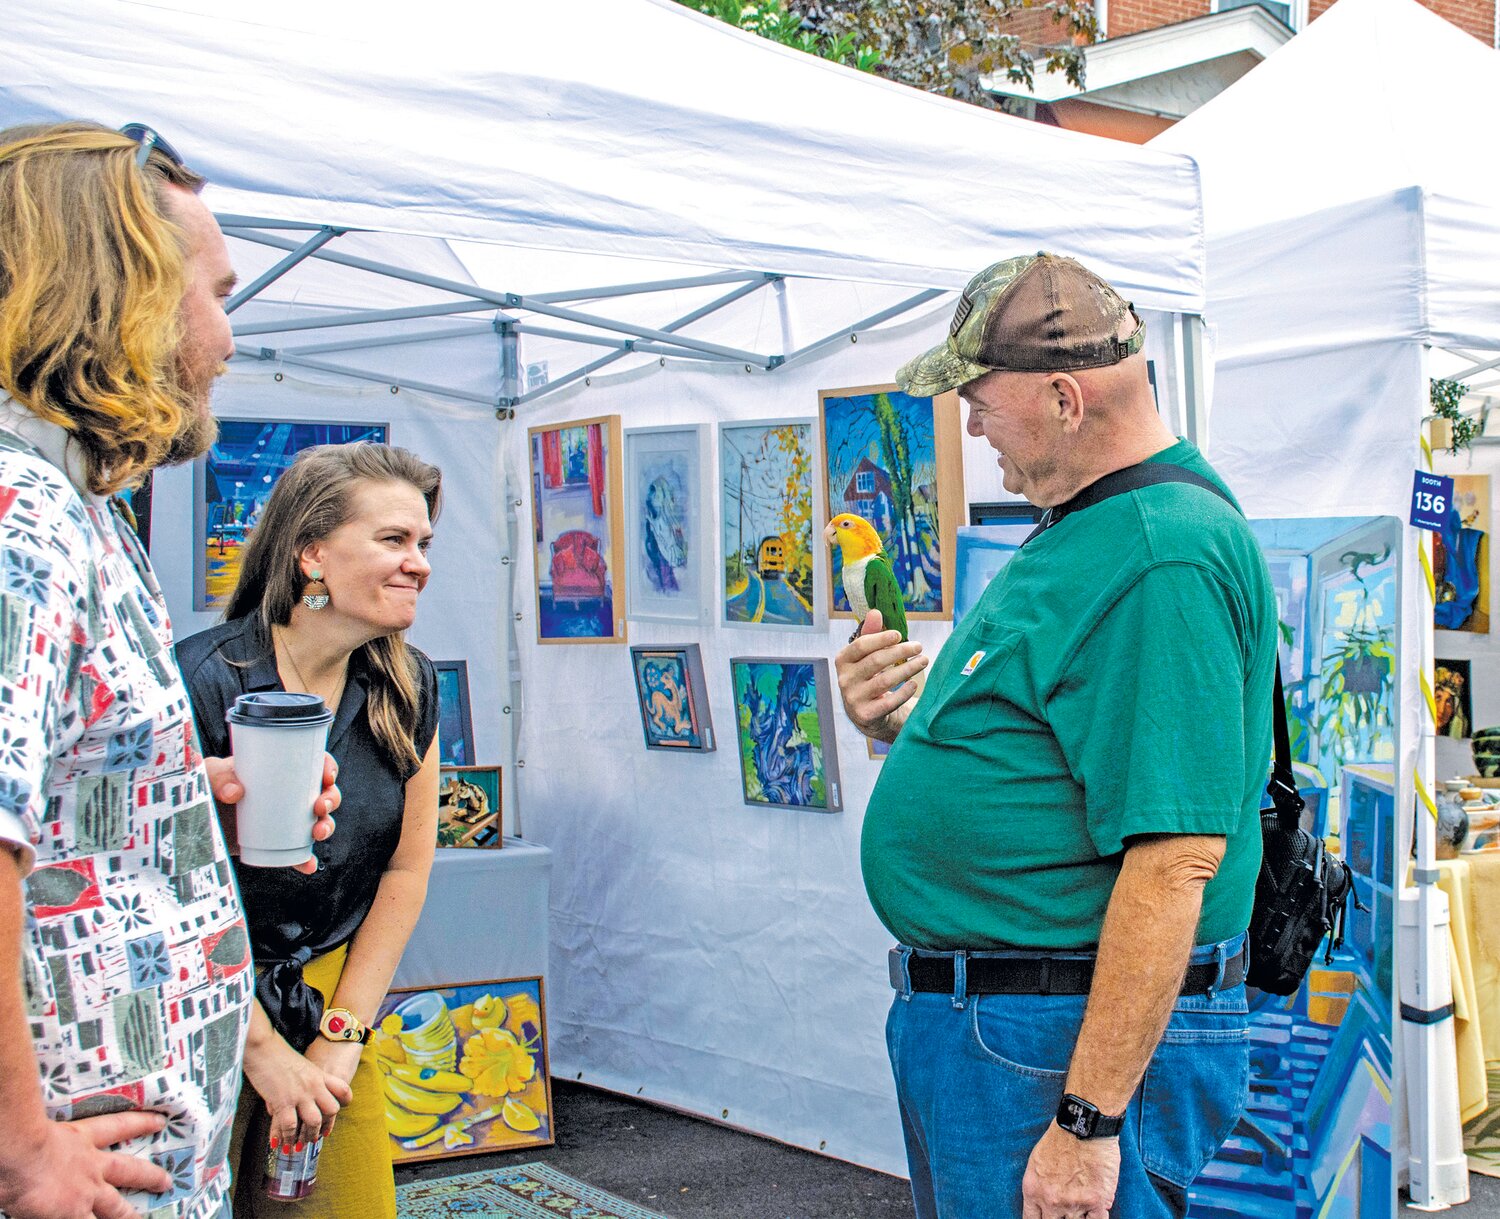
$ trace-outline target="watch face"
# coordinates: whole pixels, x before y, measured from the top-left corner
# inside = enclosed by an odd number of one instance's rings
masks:
[[[327,1017],[325,1023],[327,1031],[330,1035],[337,1037],[344,1036],[349,1027],[347,1020],[341,1015],[331,1012]]]
[[[1062,1124],[1072,1133],[1081,1138],[1087,1138],[1093,1131],[1096,1112],[1092,1108],[1069,1096],[1061,1102],[1059,1117],[1063,1119]]]

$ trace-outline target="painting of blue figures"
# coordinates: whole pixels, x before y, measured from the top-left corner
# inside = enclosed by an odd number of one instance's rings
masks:
[[[617,615],[618,578],[622,548],[618,523],[620,486],[617,415],[558,426],[531,428],[529,435],[535,518],[538,637],[541,642],[616,642],[624,637],[624,619]]]
[[[712,731],[708,724],[708,708],[701,681],[695,679],[702,667],[697,644],[684,646],[655,648],[640,646],[631,649],[636,687],[647,749],[681,749],[707,751],[713,748]]]
[[[1397,672],[1399,520],[1383,517],[1256,520],[1250,522],[1265,554],[1277,600],[1280,652],[1296,776],[1305,802],[1303,826],[1349,863],[1360,908],[1350,903],[1344,940],[1326,963],[1321,949],[1301,990],[1286,998],[1249,990],[1250,1079],[1247,1108],[1223,1147],[1190,1188],[1190,1219],[1389,1219],[1395,1206],[1392,1146],[1393,961],[1397,862],[1407,855],[1396,842],[1395,677]]]
[[[958,527],[956,535],[953,617],[955,627],[978,601],[991,581],[1006,565],[1035,527],[1026,521],[1014,524]]]
[[[438,734],[441,766],[467,766],[477,764],[473,743],[473,731],[466,661],[435,661],[434,665],[437,681],[439,705]]]
[[[745,803],[754,805],[833,812],[842,808],[832,731],[824,733],[824,725],[831,725],[831,698],[826,660],[733,658],[731,664],[738,741]]]
[[[365,424],[220,419],[217,441],[195,468],[195,558],[194,609],[221,610],[238,582],[242,551],[276,482],[300,452],[311,447],[365,441],[385,443],[389,432],[386,424]]]
[[[723,570],[721,587],[725,623],[810,627],[813,623],[812,426],[809,420],[720,427],[720,475]]]
[[[699,497],[699,436],[697,428],[628,430],[624,436],[626,455],[626,508],[628,563],[627,593],[630,617],[642,619],[699,622],[701,602],[700,573],[702,569],[699,522],[704,515]]]
[[[944,593],[943,514],[962,510],[956,499],[947,503],[939,454],[939,412],[932,397],[911,397],[892,386],[826,391],[820,394],[828,519],[848,512],[867,520],[879,534],[902,592],[908,615],[944,616]],[[831,554],[831,612],[848,614],[851,608],[842,583],[842,554],[836,547]]]

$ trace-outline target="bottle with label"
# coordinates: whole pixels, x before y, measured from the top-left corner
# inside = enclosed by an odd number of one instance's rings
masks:
[[[313,1142],[302,1144],[299,1151],[296,1144],[283,1143],[278,1147],[267,1147],[264,1186],[266,1198],[293,1203],[309,1196],[315,1187],[317,1164],[322,1142],[321,1137]]]

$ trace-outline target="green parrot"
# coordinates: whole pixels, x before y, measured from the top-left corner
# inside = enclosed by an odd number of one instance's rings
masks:
[[[855,514],[842,513],[831,519],[823,534],[830,545],[837,544],[842,552],[843,564],[842,575],[844,590],[861,626],[869,609],[881,611],[884,629],[898,630],[904,642],[909,636],[903,596],[878,533],[870,523]],[[860,633],[858,624],[851,639]]]

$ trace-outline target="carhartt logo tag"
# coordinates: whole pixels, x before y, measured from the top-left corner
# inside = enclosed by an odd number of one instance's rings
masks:
[[[973,653],[961,670],[961,676],[969,676],[977,667],[983,659],[986,654],[982,649]]]

